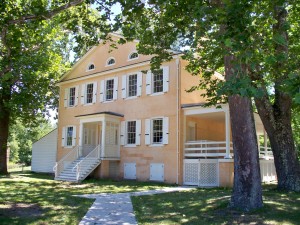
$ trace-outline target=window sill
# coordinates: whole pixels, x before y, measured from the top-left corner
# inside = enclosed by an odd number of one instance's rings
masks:
[[[151,96],[155,96],[164,95],[166,93],[162,92],[156,92],[158,93],[153,93],[149,95]]]
[[[76,146],[63,146],[63,148],[68,149],[74,148]]]
[[[161,143],[157,143],[159,144],[151,144],[148,146],[153,147],[163,147],[165,145]]]
[[[89,106],[95,104],[93,103],[87,103],[83,104],[83,106]]]
[[[137,145],[135,144],[126,144],[128,145],[124,145],[124,147],[129,148],[137,147]]]
[[[126,100],[138,99],[136,98],[139,96],[133,96],[124,98]]]

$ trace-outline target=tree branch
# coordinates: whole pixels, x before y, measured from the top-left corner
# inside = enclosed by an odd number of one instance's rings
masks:
[[[85,1],[83,0],[76,0],[71,2],[70,2],[59,7],[50,11],[47,11],[45,14],[41,15],[24,15],[17,19],[8,21],[8,24],[11,25],[17,24],[21,24],[27,21],[38,20],[46,20],[50,19],[61,12],[72,7],[79,5]]]
[[[7,31],[7,27],[4,27],[1,32],[1,40],[4,47],[6,48],[7,52],[6,54],[5,54],[8,60],[10,59],[11,54],[11,50],[7,43],[6,38]],[[0,77],[1,77],[5,74],[11,71],[12,67],[11,66],[11,62],[9,62],[6,67],[3,68],[0,72]]]

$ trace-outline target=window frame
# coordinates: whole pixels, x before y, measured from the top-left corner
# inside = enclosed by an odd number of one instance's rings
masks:
[[[116,61],[114,57],[109,57],[106,62],[106,67],[115,65],[116,63]],[[115,62],[110,64],[111,59],[112,60]]]
[[[76,144],[76,126],[71,125],[67,125],[67,126],[62,127],[62,147],[67,148],[73,148]],[[71,128],[72,130],[72,134],[71,136],[69,135],[70,131]]]
[[[137,60],[139,57],[139,55],[137,51],[135,51],[131,52],[128,56],[128,61],[130,61]],[[133,58],[130,57],[134,54],[137,54],[137,57]]]
[[[90,65],[89,63],[86,69],[86,71],[90,71],[95,70],[96,67],[94,63],[90,63]],[[89,67],[93,66],[93,68],[92,69]]]
[[[146,95],[155,96],[164,94],[168,92],[169,92],[169,80],[170,76],[169,75],[169,66],[163,66],[158,70],[162,70],[162,81],[161,79],[162,85],[162,90],[160,91],[155,91],[155,79],[154,81],[155,71],[154,72],[154,73],[150,70],[149,69],[146,75]]]
[[[147,145],[151,147],[161,147],[165,145],[169,144],[169,117],[165,117],[162,116],[158,117],[152,117],[154,118],[145,119],[145,145]],[[155,120],[162,120],[162,127],[160,132],[162,132],[162,138],[161,142],[154,142],[154,125],[153,125]]]

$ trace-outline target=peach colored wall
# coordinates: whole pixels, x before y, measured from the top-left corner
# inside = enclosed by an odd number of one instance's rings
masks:
[[[234,170],[234,163],[232,162],[219,162],[219,186],[224,187],[231,187],[233,186]]]
[[[108,74],[82,80],[76,80],[75,77],[80,77],[84,74],[87,63],[82,62],[82,67],[78,66],[63,80],[69,82],[60,82],[60,89],[59,123],[58,128],[58,149],[57,160],[61,159],[63,155],[67,154],[72,148],[61,147],[62,127],[72,125],[76,126],[76,146],[79,142],[79,128],[80,120],[74,116],[109,111],[125,115],[123,121],[139,119],[142,121],[141,138],[141,145],[133,148],[125,147],[121,146],[120,174],[123,178],[123,173],[124,163],[129,162],[136,162],[137,166],[137,180],[149,180],[149,173],[150,163],[164,163],[164,173],[165,181],[169,183],[175,183],[177,179],[177,158],[176,154],[177,140],[177,133],[176,129],[177,123],[177,113],[178,109],[177,100],[177,66],[175,60],[163,64],[163,66],[169,66],[169,91],[161,95],[153,96],[146,95],[146,74],[143,74],[142,91],[141,97],[130,99],[122,99],[122,75],[150,69],[150,65],[140,67],[132,69],[128,69],[124,68],[121,72],[112,72]],[[153,117],[169,117],[169,144],[159,147],[146,146],[144,141],[145,131],[145,120]],[[99,103],[100,87],[100,81],[112,77],[118,77],[118,99],[112,102],[104,103]],[[85,105],[80,105],[81,85],[88,82],[94,82],[97,81],[97,98],[95,104]],[[79,84],[79,98],[77,107],[65,108],[63,100],[64,98],[65,88],[70,88]],[[107,58],[108,54],[102,52],[101,47],[90,55],[99,61]],[[126,57],[124,64],[126,64],[127,56],[134,49],[135,45],[130,44],[121,46],[119,50],[125,48],[123,56]],[[109,168],[103,161],[99,173],[102,178],[106,172],[103,172]],[[121,59],[116,53],[115,57],[118,67],[121,63]],[[100,67],[95,63],[96,67],[100,70]],[[89,58],[83,61],[89,62]],[[143,60],[142,56],[139,60]]]
[[[188,62],[184,60],[180,60],[180,65],[181,77],[180,81],[181,99],[181,104],[203,103],[206,102],[205,98],[201,97],[200,94],[205,92],[203,91],[196,91],[189,93],[185,90],[189,90],[192,86],[197,86],[199,83],[201,79],[200,75],[196,76],[192,76],[191,74],[186,71],[185,67],[187,66]]]
[[[200,117],[187,116],[186,119],[186,129],[188,129],[188,126],[189,122],[195,122],[197,125],[197,135],[196,140],[206,140],[221,141],[225,141],[225,119],[224,117],[224,121],[217,121],[210,119],[202,119],[200,115]],[[187,134],[185,135],[188,135],[188,131]]]
[[[97,73],[114,69],[129,65],[131,65],[142,62],[151,60],[151,56],[139,55],[138,59],[132,60],[128,60],[129,54],[136,50],[136,43],[132,42],[122,45],[117,45],[118,49],[113,49],[109,47],[109,44],[104,45],[102,44],[98,47],[94,49],[91,49],[91,54],[89,54],[82,60],[76,64],[71,72],[68,76],[68,79],[71,79]],[[111,57],[115,57],[116,65],[106,66],[107,59]],[[95,65],[95,69],[87,72],[87,66],[92,63]]]

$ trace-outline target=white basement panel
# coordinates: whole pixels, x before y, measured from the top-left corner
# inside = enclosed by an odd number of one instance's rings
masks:
[[[124,163],[124,179],[136,179],[136,163]]]
[[[164,181],[164,164],[162,163],[153,163],[151,164],[150,165],[150,180],[153,181]]]

